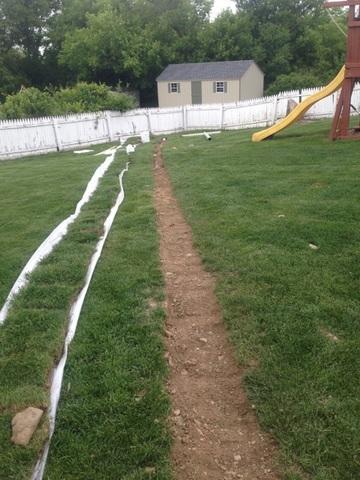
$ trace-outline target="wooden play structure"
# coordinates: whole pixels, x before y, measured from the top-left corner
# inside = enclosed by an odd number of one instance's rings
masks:
[[[333,121],[330,137],[333,140],[339,139],[360,138],[360,128],[350,128],[351,98],[355,83],[360,80],[360,0],[340,0],[325,3],[325,8],[344,7],[349,7],[348,19],[347,46],[345,69],[345,73],[341,91]]]
[[[277,133],[291,125],[301,118],[312,105],[324,98],[332,94],[341,88],[341,92],[339,97],[333,122],[330,134],[331,140],[342,139],[360,139],[360,127],[354,128],[350,128],[351,98],[355,83],[360,80],[360,0],[338,0],[334,1],[329,1],[324,4],[325,8],[345,7],[349,7],[346,62],[334,79],[325,87],[315,94],[309,97],[302,102],[287,116],[269,128],[253,134],[252,139],[255,143],[272,137]]]

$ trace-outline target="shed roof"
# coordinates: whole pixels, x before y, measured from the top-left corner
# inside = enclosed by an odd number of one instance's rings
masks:
[[[157,77],[156,81],[189,80],[221,80],[238,79],[244,74],[252,63],[256,63],[252,60],[242,60],[238,61],[229,61],[215,62],[195,63],[173,64],[168,65],[162,73]]]

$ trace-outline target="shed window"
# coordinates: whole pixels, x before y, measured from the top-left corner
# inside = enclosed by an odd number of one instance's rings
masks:
[[[171,93],[180,93],[180,83],[172,82],[168,84],[168,92]]]
[[[216,93],[224,93],[224,82],[216,82]]]
[[[219,82],[216,82],[216,93],[226,93],[226,91],[225,82],[221,81],[217,81]]]

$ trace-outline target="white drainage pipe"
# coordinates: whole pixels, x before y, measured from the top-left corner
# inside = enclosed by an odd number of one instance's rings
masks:
[[[125,196],[123,186],[123,176],[128,170],[128,162],[125,169],[119,174],[120,191],[114,205],[104,223],[104,232],[97,244],[94,254],[92,255],[85,279],[85,283],[76,299],[73,303],[70,310],[68,328],[67,334],[65,338],[63,353],[58,365],[54,368],[50,393],[50,405],[48,413],[49,419],[49,435],[43,451],[36,465],[32,476],[32,480],[42,480],[46,465],[51,439],[53,435],[55,427],[56,414],[61,391],[65,364],[67,359],[68,351],[69,346],[73,339],[75,334],[79,318],[89,286],[98,261],[100,257],[105,243],[118,210],[123,201]]]
[[[211,131],[209,132],[196,133],[188,134],[183,134],[182,137],[191,137],[204,136],[209,140],[211,140],[211,135],[219,134],[222,132],[220,131]]]
[[[28,277],[36,268],[43,259],[47,257],[66,234],[69,227],[79,215],[83,206],[88,202],[98,187],[99,182],[115,159],[116,148],[106,151],[108,156],[105,160],[95,171],[87,186],[81,199],[76,206],[75,212],[68,217],[59,224],[40,245],[28,261],[13,285],[3,306],[0,311],[0,326],[3,324],[7,317],[11,303],[20,291],[28,282]]]

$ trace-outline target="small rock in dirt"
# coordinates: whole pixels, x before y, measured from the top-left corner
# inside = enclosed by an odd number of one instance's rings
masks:
[[[179,416],[181,412],[179,411],[181,410],[178,409],[174,410],[174,414],[175,416]]]
[[[241,455],[234,455],[234,459],[236,463],[237,462],[241,461]]]
[[[206,344],[208,341],[206,338],[202,337],[203,338],[199,338],[199,341],[202,343]]]
[[[169,353],[170,352],[166,352],[164,355],[164,357],[167,361],[170,367],[172,367],[174,365],[171,357]]]
[[[183,427],[185,426],[185,422],[183,417],[180,415],[176,417],[174,417],[174,422],[175,422],[177,426]]]
[[[174,336],[169,330],[165,329],[165,336],[168,338],[173,338]]]
[[[193,367],[197,365],[197,361],[195,360],[189,360],[185,361],[185,366],[188,367]]]
[[[26,446],[30,442],[31,438],[37,427],[43,414],[43,410],[33,407],[29,407],[24,410],[16,414],[12,420],[12,434],[11,441],[18,445]]]

